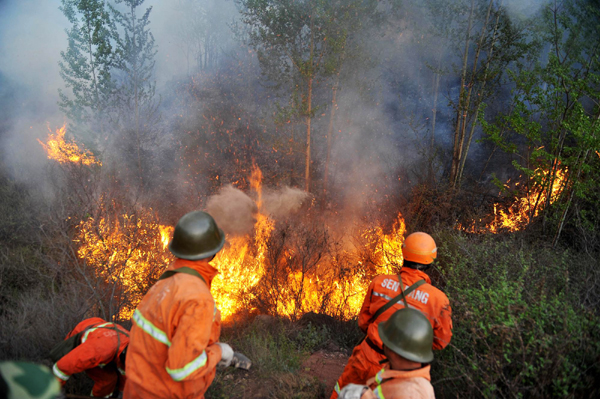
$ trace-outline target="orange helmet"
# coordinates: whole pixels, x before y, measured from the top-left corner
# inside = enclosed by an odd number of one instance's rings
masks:
[[[407,236],[402,246],[402,252],[405,260],[421,264],[431,264],[437,256],[437,247],[435,241],[429,234],[421,232],[416,232]]]

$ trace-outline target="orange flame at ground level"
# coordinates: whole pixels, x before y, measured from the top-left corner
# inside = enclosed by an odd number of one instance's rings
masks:
[[[494,204],[494,219],[482,228],[477,228],[474,221],[469,228],[460,224],[456,225],[458,229],[473,233],[491,233],[495,234],[501,231],[515,232],[522,229],[528,225],[534,218],[538,216],[548,202],[548,191],[540,188],[534,190],[524,197],[518,198],[505,210],[499,208],[498,204]],[[568,170],[557,169],[550,192],[549,204],[552,204],[558,199],[563,190],[567,176]],[[538,169],[535,173],[543,175],[545,179],[549,178],[549,172],[542,171]],[[505,186],[508,188],[508,182]]]

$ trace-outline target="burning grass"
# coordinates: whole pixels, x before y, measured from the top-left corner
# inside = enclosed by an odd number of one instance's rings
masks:
[[[518,182],[514,186],[513,191],[517,192],[512,203],[506,207],[502,207],[500,203],[495,203],[493,207],[493,219],[482,226],[482,219],[478,222],[474,221],[469,226],[465,226],[458,224],[457,228],[464,231],[472,233],[491,233],[495,234],[501,231],[509,232],[513,232],[521,230],[525,227],[544,210],[547,205],[555,202],[559,197],[563,190],[566,183],[568,171],[564,170],[558,169],[553,179],[550,172],[538,169],[535,176],[533,176],[529,185],[525,186]],[[552,186],[549,191],[545,186],[547,181],[552,181]],[[510,181],[505,184],[505,189],[510,190]],[[542,184],[535,182],[542,181]]]

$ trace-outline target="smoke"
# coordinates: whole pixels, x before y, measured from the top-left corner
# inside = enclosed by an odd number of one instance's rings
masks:
[[[265,190],[263,197],[263,208],[265,213],[276,220],[282,220],[299,210],[306,199],[309,198],[309,194],[302,190],[296,188],[284,187],[278,190]]]
[[[157,43],[155,74],[161,117],[153,131],[160,137],[147,145],[146,162],[155,166],[149,174],[153,187],[154,203],[161,201],[178,212],[191,204],[198,206],[224,182],[235,183],[248,176],[249,166],[254,159],[265,172],[267,184],[303,187],[305,127],[303,118],[297,118],[288,126],[274,126],[275,103],[286,105],[290,93],[279,93],[260,83],[261,73],[255,52],[236,41],[230,27],[239,16],[233,0],[189,0],[169,1],[145,0],[141,11],[152,6],[149,27]],[[456,100],[460,81],[452,67],[460,60],[460,51],[443,42],[427,42],[427,29],[440,25],[439,17],[425,11],[422,2],[408,1],[384,32],[380,26],[371,26],[360,33],[358,53],[349,54],[341,72],[328,165],[327,141],[333,78],[315,80],[312,156],[312,193],[327,192],[333,200],[330,205],[348,209],[352,215],[361,215],[364,208],[378,206],[406,186],[406,175],[415,183],[425,175],[426,154],[447,152],[452,144],[451,124],[455,115],[451,101]],[[66,120],[58,108],[58,88],[70,94],[59,74],[60,52],[66,50],[68,21],[59,9],[61,0],[4,0],[0,5],[0,85],[0,141],[2,154],[14,175],[35,185],[44,178],[44,165],[48,162],[36,140],[47,136],[47,121],[53,130]],[[252,228],[255,205],[253,199],[230,185],[208,200],[210,210],[230,234],[243,234]],[[265,190],[263,211],[279,220],[298,210],[308,195],[297,189],[286,187],[279,190]],[[117,141],[105,157],[116,170],[125,163],[136,164],[130,174],[122,173],[123,179],[134,180],[140,164],[133,137],[131,149]],[[533,16],[546,2],[542,0],[522,2],[511,0],[506,4],[512,17]],[[442,74],[438,91],[434,91],[432,70],[440,65]],[[431,132],[432,107],[437,97],[437,114],[435,134]],[[475,154],[480,148],[475,141],[469,150]],[[326,166],[328,170],[328,186],[324,188]],[[434,139],[435,149],[430,146],[430,136]]]
[[[219,227],[223,229],[226,233],[233,235],[243,235],[251,232],[256,221],[256,215],[259,210],[258,206],[255,201],[247,194],[231,185],[225,185],[217,194],[210,197],[207,202],[206,211],[213,216]],[[303,203],[309,196],[307,193],[301,190],[289,187],[284,187],[276,190],[270,189],[266,189],[262,199],[263,202],[260,211],[276,221],[283,220],[294,213],[299,210]]]
[[[227,185],[221,189],[219,193],[210,197],[207,202],[206,210],[215,220],[218,226],[226,233],[234,235],[243,235],[249,233],[252,229],[256,220],[254,216],[258,210],[254,201],[246,194],[242,191],[230,185]]]

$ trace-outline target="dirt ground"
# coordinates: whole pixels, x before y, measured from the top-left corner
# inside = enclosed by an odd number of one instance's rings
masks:
[[[319,351],[312,354],[302,365],[301,373],[306,375],[315,377],[325,384],[326,388],[326,392],[332,392],[336,382],[343,370],[347,362],[349,357],[346,353],[340,352],[331,352]]]

